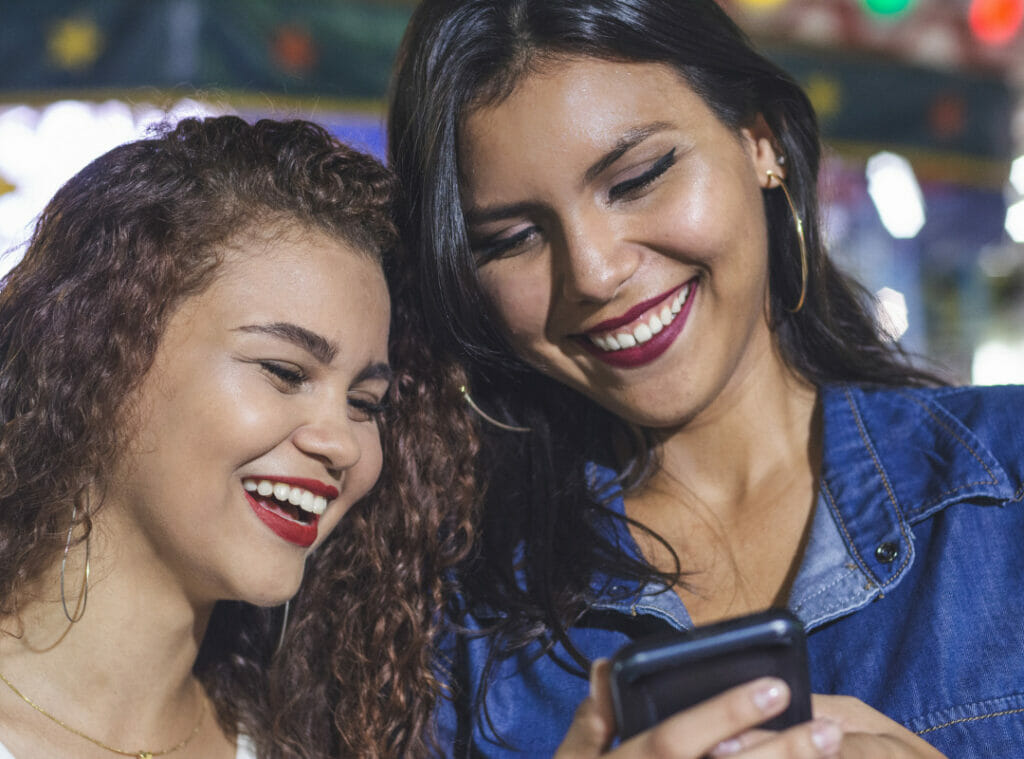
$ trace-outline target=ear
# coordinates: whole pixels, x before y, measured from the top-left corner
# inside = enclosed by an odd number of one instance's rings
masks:
[[[767,189],[777,185],[777,179],[768,175],[769,170],[777,177],[786,179],[786,169],[783,156],[776,148],[777,142],[776,138],[766,122],[762,114],[758,113],[749,126],[741,128],[740,132],[742,141],[748,152],[757,175],[760,186]]]

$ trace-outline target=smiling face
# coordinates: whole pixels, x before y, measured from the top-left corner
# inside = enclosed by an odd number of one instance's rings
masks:
[[[553,61],[527,76],[505,100],[469,112],[459,136],[464,211],[483,286],[495,306],[512,346],[531,366],[575,388],[631,423],[664,428],[685,425],[757,380],[762,369],[781,365],[767,321],[768,273],[767,236],[761,190],[772,185],[765,171],[780,172],[770,132],[759,118],[738,134],[724,126],[672,68],[662,65],[573,58]]]
[[[316,232],[301,233],[289,228],[268,234],[240,236],[226,250],[211,286],[185,301],[169,320],[154,361],[130,407],[132,442],[106,478],[105,506],[99,513],[121,546],[130,546],[154,568],[181,584],[190,597],[199,600],[240,599],[259,604],[280,604],[297,591],[307,554],[332,531],[347,510],[373,486],[383,465],[376,413],[390,383],[387,362],[389,299],[380,265],[363,252]]]

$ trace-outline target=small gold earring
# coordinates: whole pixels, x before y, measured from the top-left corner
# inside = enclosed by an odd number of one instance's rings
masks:
[[[803,224],[788,188],[780,175],[770,169],[766,171],[770,189],[772,179],[777,180],[783,192],[791,211],[798,240],[800,253],[801,281],[800,295],[796,306],[787,310],[794,314],[800,311],[804,304],[806,295],[808,275],[808,259]]]
[[[496,427],[507,431],[521,433],[528,433],[532,431],[531,428],[514,426],[503,423],[490,416],[478,406],[469,393],[467,388],[463,385],[458,389],[470,407],[487,422]]]

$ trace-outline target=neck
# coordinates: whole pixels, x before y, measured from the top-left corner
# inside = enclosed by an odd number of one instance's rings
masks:
[[[820,424],[816,419],[817,390],[792,371],[779,360],[769,363],[769,369],[740,376],[717,398],[684,426],[655,433],[660,465],[651,481],[652,488],[673,493],[685,499],[691,496],[714,509],[719,518],[728,518],[763,491],[764,486],[784,472],[799,473],[816,480],[820,466]]]
[[[191,673],[213,604],[193,602],[160,564],[147,555],[143,541],[123,535],[114,518],[102,509],[95,519],[90,548],[90,564],[87,603],[77,623],[69,624],[60,597],[60,560],[24,597],[30,600],[22,606],[18,619],[3,619],[0,640],[0,672],[25,695],[55,717],[111,745],[130,748],[141,745],[155,751],[178,743],[195,723],[205,697]],[[85,545],[72,546],[65,567],[64,586],[68,609],[75,617],[85,568]],[[16,724],[15,716],[31,717],[28,706],[4,692],[4,713]]]
[[[659,466],[648,482],[627,499],[627,512],[667,541],[685,574],[677,589],[695,622],[701,623],[784,603],[799,563],[813,512],[820,469],[820,426],[816,388],[798,378],[780,360],[761,365],[758,371],[738,376],[716,399],[682,427],[657,433]],[[664,571],[674,571],[675,561],[665,547],[642,531],[633,532],[647,560]]]

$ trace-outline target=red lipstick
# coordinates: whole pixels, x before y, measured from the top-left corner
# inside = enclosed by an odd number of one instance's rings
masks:
[[[333,486],[314,479],[275,476],[248,475],[244,478],[258,481],[262,480],[266,480],[274,483],[278,482],[308,490],[315,495],[319,495],[331,500],[335,498],[339,495],[338,489]]]
[[[685,325],[697,291],[698,280],[694,278],[689,284],[690,289],[686,301],[671,323],[648,341],[629,348],[612,351],[606,351],[593,344],[585,335],[580,337],[579,342],[589,353],[608,365],[619,368],[637,368],[652,362],[668,350]],[[677,287],[667,293],[648,300],[632,308],[621,317],[606,321],[587,331],[586,335],[609,331],[635,320],[645,312],[677,292],[681,288]]]
[[[586,334],[596,334],[610,331],[636,320],[642,314],[670,297],[681,289],[678,285],[669,290],[640,303],[631,308],[621,316],[606,320],[586,330]]]
[[[319,515],[311,515],[312,519],[309,523],[304,523],[293,520],[285,516],[274,506],[272,501],[257,500],[251,492],[243,491],[250,506],[258,518],[272,531],[286,541],[305,548],[313,544],[317,538]]]

